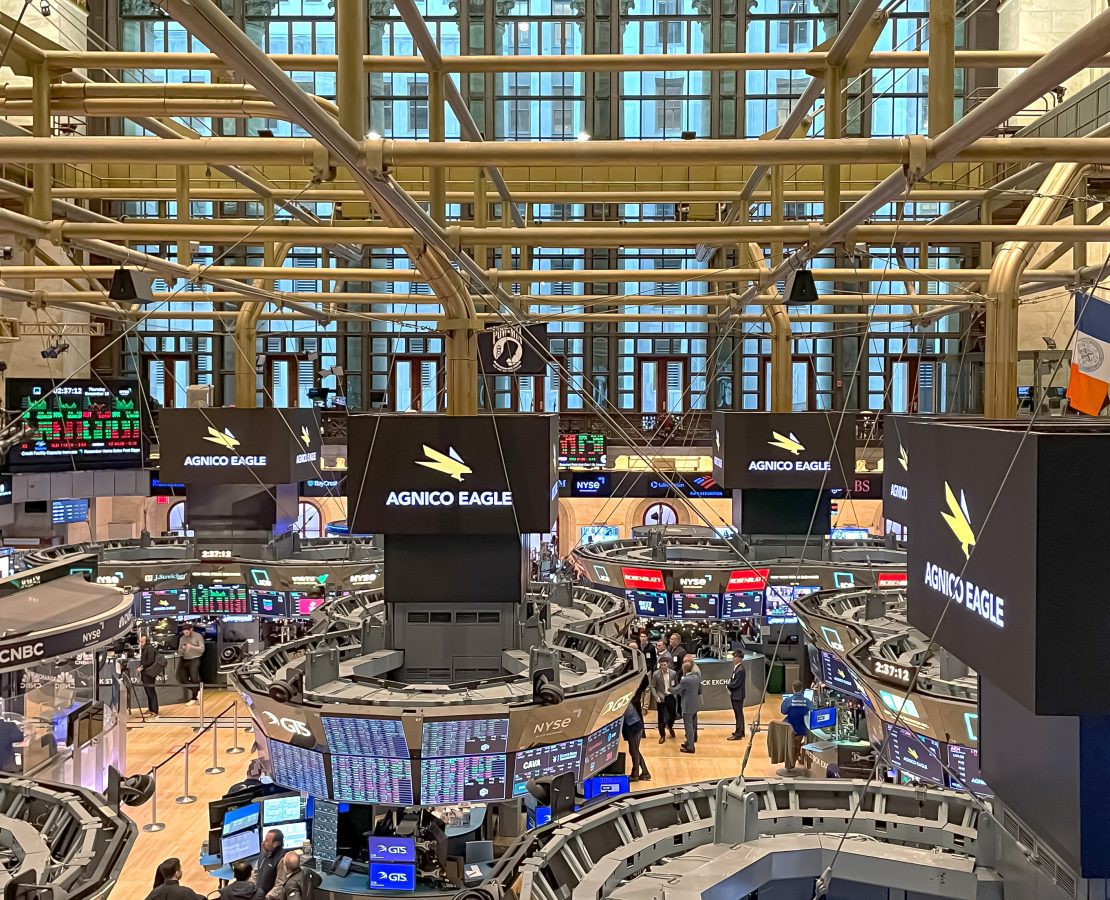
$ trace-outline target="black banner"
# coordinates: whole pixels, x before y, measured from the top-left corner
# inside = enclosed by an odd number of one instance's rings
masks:
[[[489,326],[477,335],[480,373],[486,376],[501,375],[537,375],[545,373],[548,361],[546,324],[523,325],[500,323]]]
[[[851,486],[855,475],[855,414],[842,416],[838,413],[808,412],[795,413],[719,412],[714,414],[713,476],[719,484],[727,488],[827,488]]]
[[[220,408],[162,410],[159,417],[160,477],[165,482],[191,484],[289,484],[317,477],[321,463],[320,453],[321,439],[319,423],[313,410],[264,408],[250,409]]]
[[[885,415],[884,423],[883,517],[904,525],[908,523],[909,515],[909,458],[908,441],[909,437],[908,418],[890,415]]]
[[[348,518],[352,532],[394,534],[510,534],[549,531],[556,515],[557,483],[557,421],[555,416],[482,415],[474,416],[360,415],[348,419]]]

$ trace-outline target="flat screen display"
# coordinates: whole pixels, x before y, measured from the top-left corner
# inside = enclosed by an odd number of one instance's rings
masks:
[[[620,531],[619,526],[613,525],[580,526],[580,544],[585,545],[618,540],[620,536]]]
[[[343,755],[332,753],[331,758],[333,792],[333,799],[362,803],[373,803],[396,806],[411,806],[414,800],[411,766],[410,760]]]
[[[940,743],[934,739],[919,736],[905,728],[884,723],[889,736],[887,750],[890,765],[913,779],[944,786],[945,776],[942,764],[942,748]]]
[[[843,527],[833,527],[830,533],[830,539],[834,541],[860,541],[867,540],[871,534],[867,528]]]
[[[287,613],[286,596],[285,592],[250,589],[248,595],[251,614],[266,617],[285,617]]]
[[[160,590],[156,591],[140,591],[140,617],[146,619],[153,619],[182,616],[190,614],[189,594],[188,590]]]
[[[585,799],[593,799],[600,796],[614,796],[630,792],[630,785],[629,776],[623,776],[599,776],[585,779],[583,783],[583,791]]]
[[[322,800],[315,800],[314,804],[313,829],[313,853],[319,859],[325,861],[334,861],[338,856],[339,805],[333,802]]]
[[[604,468],[606,464],[606,440],[604,434],[594,433],[559,434],[558,462],[560,467],[575,468]]]
[[[984,797],[994,796],[980,774],[979,755],[979,750],[956,744],[949,744],[948,749],[948,766],[952,774],[947,776],[949,787],[956,790],[969,791],[977,796]]]
[[[509,718],[488,718],[490,719],[425,720],[422,729],[422,757],[455,757],[503,753],[508,750]]]
[[[313,611],[322,606],[326,598],[321,596],[312,596],[298,592],[290,592],[289,596],[290,606],[298,617],[307,617],[311,615]]]
[[[304,807],[302,799],[299,795],[265,798],[262,801],[262,826],[270,826],[295,821],[302,818]]]
[[[628,590],[625,595],[634,605],[637,616],[652,618],[669,618],[669,594],[664,591],[652,591]]]
[[[825,729],[835,727],[837,719],[836,707],[825,707],[816,709],[810,710],[808,723],[810,730]]]
[[[142,467],[142,441],[141,414],[138,383],[134,381],[70,379],[62,383],[49,379],[8,378],[6,388],[7,409],[12,413],[18,413],[34,433],[26,440],[13,446],[7,453],[11,471],[110,468]]]
[[[833,654],[820,649],[821,681],[835,690],[861,698],[863,694],[858,685],[850,668]]]
[[[408,759],[409,752],[401,720],[322,716],[322,722],[328,746],[332,753],[361,756],[383,757],[393,759]]]
[[[269,745],[273,781],[283,787],[303,791],[314,796],[325,797],[329,795],[323,757],[323,753],[272,740]]]
[[[571,771],[577,777],[581,765],[583,749],[583,739],[578,739],[517,752],[514,758],[512,796],[518,796],[526,792],[526,786],[529,778],[552,776]]]
[[[471,802],[493,802],[506,799],[507,783],[507,759],[505,753],[492,755],[427,758],[421,759],[421,803],[428,805],[438,805]]]
[[[600,472],[591,472],[587,473],[576,473],[570,476],[570,491],[572,497],[609,497],[612,489],[611,477],[610,473]]]
[[[715,594],[699,593],[676,593],[672,594],[672,614],[675,619],[686,620],[701,620],[717,618],[718,612],[719,595]]]
[[[415,839],[411,838],[370,835],[368,848],[369,860],[373,862],[415,863],[416,859]]]
[[[222,835],[228,835],[249,828],[258,828],[260,808],[258,803],[252,803],[247,805],[225,812],[222,824]]]
[[[739,619],[759,617],[763,615],[764,605],[764,591],[727,592],[723,594],[720,615],[722,619]]]
[[[791,605],[795,601],[809,595],[820,588],[809,586],[783,585],[769,585],[766,590],[765,597],[765,608],[766,616],[789,622],[797,621]]]
[[[51,502],[51,517],[53,525],[84,522],[88,519],[89,499],[58,499]]]
[[[221,839],[221,860],[224,865],[229,865],[235,862],[246,859],[253,859],[260,854],[260,835],[258,829],[252,829],[225,836]]]
[[[808,533],[816,536],[828,534],[831,529],[831,499],[828,492],[815,489],[746,489],[741,492],[741,514],[740,529],[744,534],[803,535]]]
[[[617,758],[621,734],[621,727],[622,719],[617,719],[596,730],[585,738],[585,751],[582,768],[582,778],[588,777],[612,764]]]
[[[369,886],[370,890],[414,892],[416,887],[415,864],[407,863],[393,863],[371,862],[369,866]]]
[[[194,575],[191,590],[191,613],[195,615],[250,615],[250,604],[246,582],[205,578],[198,573]]]

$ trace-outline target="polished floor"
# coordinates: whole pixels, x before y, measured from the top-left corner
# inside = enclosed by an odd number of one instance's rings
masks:
[[[191,747],[189,793],[198,799],[192,804],[178,804],[175,799],[183,794],[184,757],[180,754],[158,771],[157,819],[168,827],[155,833],[141,830],[118,883],[110,896],[115,900],[142,900],[151,888],[155,868],[161,860],[175,856],[183,861],[184,883],[202,895],[215,891],[218,883],[200,867],[198,860],[201,843],[207,839],[207,805],[243,776],[251,757],[252,734],[245,717],[240,722],[239,744],[249,751],[235,756],[225,752],[236,743],[229,714],[223,718],[224,727],[216,729],[216,761],[226,772],[210,775],[203,773],[213,762],[213,742],[210,729]],[[652,777],[651,788],[738,775],[747,743],[727,741],[732,722],[731,712],[703,712],[696,755],[679,753],[679,739],[659,745],[657,731],[651,726],[641,746]],[[128,737],[128,772],[146,772],[195,736],[199,721],[198,707],[166,705],[159,720],[142,724],[134,717]],[[759,777],[773,774],[776,767],[768,761],[765,732],[756,737],[745,773]],[[235,701],[232,694],[211,692],[205,702],[206,721]],[[778,719],[779,697],[768,697],[761,716],[764,723]],[[141,827],[152,821],[152,804],[128,811]],[[648,725],[653,726],[653,713],[648,713]],[[748,709],[749,722],[757,710]]]

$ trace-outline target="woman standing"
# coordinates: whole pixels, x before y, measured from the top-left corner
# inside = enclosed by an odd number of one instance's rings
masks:
[[[627,742],[631,764],[630,782],[645,781],[650,781],[651,777],[640,749],[640,745],[644,734],[644,721],[642,711],[642,698],[647,685],[647,679],[645,675],[625,711],[622,726],[622,735]]]

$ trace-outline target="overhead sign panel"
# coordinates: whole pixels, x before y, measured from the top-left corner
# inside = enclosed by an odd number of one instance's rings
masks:
[[[283,484],[299,482],[319,476],[321,437],[319,423],[313,410],[264,408],[248,409],[224,408],[186,408],[161,411],[159,415],[160,478],[165,482],[193,484]]]
[[[362,533],[404,534],[511,534],[549,531],[557,511],[557,419],[552,416],[485,415],[440,417],[388,414],[351,416],[348,426],[349,467],[347,476],[348,516],[353,530]]]
[[[910,459],[907,445],[909,439],[908,418],[889,415],[884,417],[884,469],[882,481],[883,491],[883,514],[886,518],[905,525],[909,517],[909,467]]]
[[[717,412],[713,419],[713,476],[719,484],[727,488],[843,488],[853,485],[855,466],[855,416],[814,412],[789,413]]]

